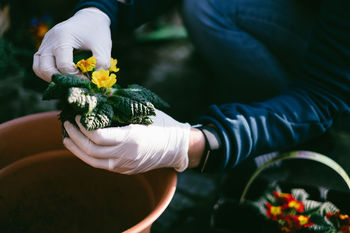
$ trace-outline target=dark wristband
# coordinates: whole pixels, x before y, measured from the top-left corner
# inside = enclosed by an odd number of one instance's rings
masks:
[[[222,145],[221,144],[221,140],[215,128],[211,126],[198,126],[197,129],[201,130],[205,138],[205,149],[203,154],[199,165],[195,170],[196,170],[202,173],[205,172],[211,172],[215,170],[216,165],[219,158],[217,155],[221,150]]]

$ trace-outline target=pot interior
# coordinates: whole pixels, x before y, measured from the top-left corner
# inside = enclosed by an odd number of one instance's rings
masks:
[[[20,232],[33,233],[56,233],[60,232],[71,233],[122,232],[140,221],[149,214],[155,205],[154,194],[148,181],[143,175],[137,175],[127,176],[90,167],[65,150],[55,150],[33,155],[17,161],[0,170],[0,232],[5,233],[9,232],[14,233]]]

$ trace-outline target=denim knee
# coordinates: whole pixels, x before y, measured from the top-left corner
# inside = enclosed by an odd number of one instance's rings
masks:
[[[200,30],[216,30],[222,27],[227,28],[233,26],[233,22],[226,16],[222,5],[222,1],[218,0],[183,0],[182,11],[183,17],[186,25],[191,35],[192,34],[197,32]]]
[[[184,0],[182,7],[183,18],[187,28],[189,36],[197,50],[208,64],[213,73],[215,80],[215,89],[220,90],[217,96],[219,102],[223,103],[228,100],[233,101],[248,101],[262,98],[269,97],[283,89],[287,85],[284,70],[261,42],[238,26],[239,21],[237,15],[238,7],[242,7],[243,2],[235,0]]]

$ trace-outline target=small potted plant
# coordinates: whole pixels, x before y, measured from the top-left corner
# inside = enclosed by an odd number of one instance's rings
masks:
[[[77,114],[81,115],[81,124],[88,130],[92,130],[112,126],[121,126],[129,124],[151,124],[152,122],[149,116],[155,115],[155,108],[163,108],[168,107],[168,104],[155,94],[149,90],[136,84],[130,85],[126,88],[122,88],[116,83],[117,79],[116,74],[119,70],[116,59],[111,58],[111,67],[107,70],[95,70],[96,64],[96,60],[93,56],[85,60],[84,58],[77,62],[76,66],[80,71],[83,78],[73,75],[54,74],[51,82],[45,91],[43,97],[44,100],[58,99],[60,108],[62,109],[60,116],[61,121],[69,121],[74,124],[74,119]]]

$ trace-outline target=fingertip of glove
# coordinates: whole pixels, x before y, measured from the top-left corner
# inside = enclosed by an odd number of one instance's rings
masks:
[[[79,125],[81,119],[81,115],[76,115],[75,120]]]
[[[63,139],[63,142],[64,146],[69,147],[69,143],[70,139],[66,137]]]
[[[68,129],[69,130],[70,129],[72,125],[69,121],[65,121],[63,124],[64,128],[67,130]]]
[[[75,118],[76,124],[77,122],[78,130],[79,128],[81,132],[85,134],[86,131],[84,126],[82,125],[81,120],[81,115],[77,115]]]

